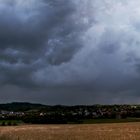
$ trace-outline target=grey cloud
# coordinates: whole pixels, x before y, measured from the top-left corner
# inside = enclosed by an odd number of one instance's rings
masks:
[[[139,21],[140,11],[138,6],[140,2],[127,0],[124,2],[120,0],[92,0],[94,1],[86,0],[38,0],[19,0],[7,0],[9,1],[0,0],[0,82],[3,100],[9,95],[11,90],[14,91],[10,94],[14,96],[18,93],[18,98],[15,100],[26,100],[28,96],[30,101],[35,101],[53,104],[57,103],[72,104],[110,103],[115,103],[138,102],[140,87],[139,89],[140,76],[140,55],[139,51],[140,39]],[[128,99],[121,99],[126,97]]]

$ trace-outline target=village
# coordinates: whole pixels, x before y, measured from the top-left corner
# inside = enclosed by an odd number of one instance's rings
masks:
[[[15,104],[15,106],[12,111],[12,107],[11,110],[7,109],[7,110],[2,107],[2,110],[0,107],[0,120],[20,120],[24,122],[25,123],[42,124],[46,123],[67,123],[71,122],[76,123],[82,123],[83,120],[92,119],[117,119],[136,118],[140,118],[140,106],[138,105],[102,105],[82,106],[64,106],[60,105],[54,106],[49,106],[45,105],[39,106],[32,104],[32,108],[31,105],[28,109],[29,104],[25,104],[24,108],[22,104],[23,103],[19,104],[18,105],[18,109],[15,108],[17,108],[17,104]],[[20,111],[20,104],[21,106],[21,110],[23,111]]]

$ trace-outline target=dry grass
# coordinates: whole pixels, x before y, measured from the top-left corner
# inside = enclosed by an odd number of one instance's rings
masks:
[[[0,140],[140,140],[140,123],[121,123],[119,124],[101,124],[81,125],[30,125],[10,127],[0,127]]]

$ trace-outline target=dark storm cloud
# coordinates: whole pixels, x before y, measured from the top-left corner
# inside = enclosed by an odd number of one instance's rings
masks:
[[[139,18],[140,14],[139,6],[140,2],[127,0],[124,2],[120,0],[92,0],[37,0],[0,0],[0,77],[1,101],[19,100],[20,101],[33,101],[54,104],[81,104],[104,103],[138,103],[140,98],[139,94],[140,90],[139,86],[140,78],[140,30],[139,26],[140,22]]]
[[[4,83],[13,84],[18,84],[22,83],[26,86],[30,84],[32,85],[33,80],[31,78],[32,73],[38,69],[45,67],[49,65],[58,65],[62,63],[70,60],[76,52],[81,47],[81,43],[79,42],[79,38],[77,35],[85,28],[74,19],[79,15],[75,15],[76,11],[76,6],[72,1],[65,2],[64,0],[58,1],[41,0],[37,2],[37,1],[33,0],[27,1],[14,1],[8,0],[10,1],[0,1],[1,4],[0,9],[0,20],[1,18],[0,27],[0,56],[1,74],[6,78],[2,78]]]
[[[33,51],[33,53],[37,53],[39,51],[44,51],[45,48],[49,47],[49,46],[48,42],[53,43],[59,43],[59,41],[63,43],[67,42],[72,35],[72,33],[77,33],[77,30],[81,27],[76,26],[73,16],[75,10],[74,5],[70,2],[65,3],[61,0],[60,2],[56,1],[57,2],[41,1],[42,0],[38,1],[40,2],[34,3],[35,2],[30,0],[29,2],[25,1],[19,1],[22,2],[18,4],[18,1],[14,1],[10,3],[10,5],[3,1],[0,3],[5,3],[2,5],[0,19],[1,17],[0,27],[1,31],[0,33],[1,49],[5,49],[9,47],[12,48],[19,50],[28,51]]]

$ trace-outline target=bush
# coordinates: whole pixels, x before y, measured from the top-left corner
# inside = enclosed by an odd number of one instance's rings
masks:
[[[7,124],[9,126],[13,125],[12,124],[10,120]]]
[[[1,125],[4,126],[6,126],[6,123],[3,121]]]
[[[17,126],[17,123],[15,122],[14,121],[12,125],[14,126]]]

